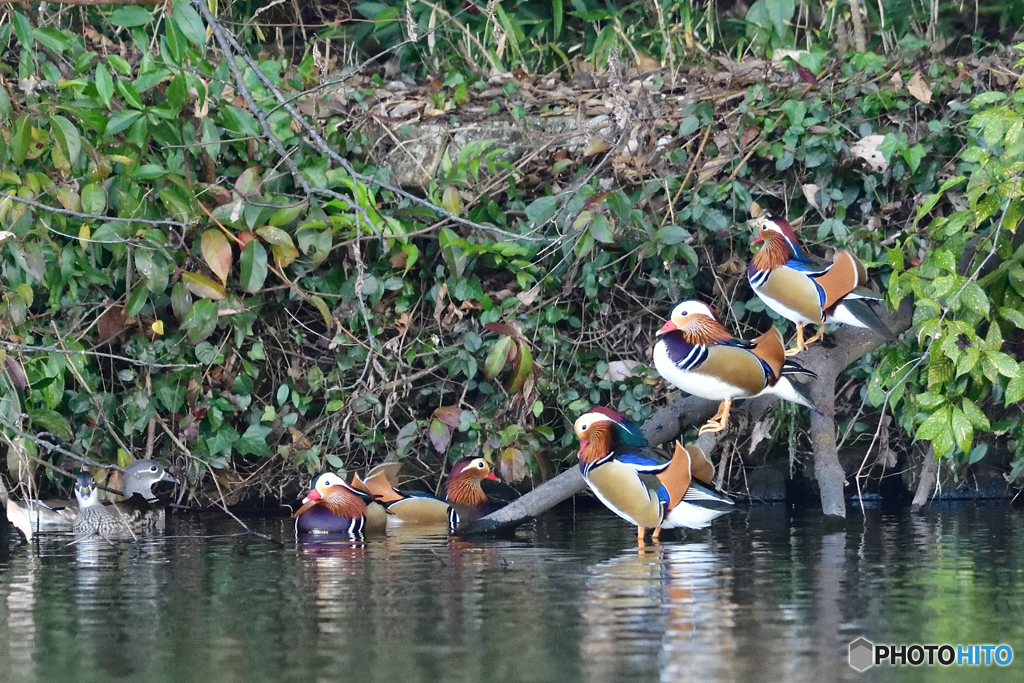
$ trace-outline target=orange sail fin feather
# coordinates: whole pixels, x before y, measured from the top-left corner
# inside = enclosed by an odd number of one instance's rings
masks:
[[[785,350],[781,334],[772,326],[769,330],[754,340],[753,354],[766,363],[771,369],[774,376],[773,382],[781,377],[782,369],[786,361]]]
[[[677,440],[673,456],[667,467],[656,475],[669,494],[668,509],[675,508],[682,500],[691,483],[691,461],[690,454]]]
[[[844,250],[839,252],[831,267],[815,278],[825,295],[825,301],[822,308],[827,310],[861,284],[861,273],[866,273],[863,264],[849,252]]]

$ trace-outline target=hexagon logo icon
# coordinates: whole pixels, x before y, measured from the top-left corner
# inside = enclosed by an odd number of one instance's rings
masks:
[[[862,672],[874,665],[873,658],[874,644],[862,637],[861,637],[850,643],[849,648],[849,665],[857,671]]]

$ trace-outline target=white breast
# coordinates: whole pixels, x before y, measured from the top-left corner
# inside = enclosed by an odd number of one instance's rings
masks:
[[[742,390],[713,376],[701,373],[697,370],[685,371],[677,367],[668,356],[666,345],[662,342],[658,342],[655,346],[653,355],[656,368],[661,376],[672,385],[681,390],[692,395],[716,401],[729,400],[747,396]]]

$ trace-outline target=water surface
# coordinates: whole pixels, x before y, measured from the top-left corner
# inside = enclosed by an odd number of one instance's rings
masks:
[[[519,531],[514,540],[467,541],[402,533],[365,542],[295,542],[289,519],[251,520],[253,528],[280,541],[281,545],[235,534],[240,527],[226,519],[173,517],[166,536],[110,545],[98,540],[69,545],[70,537],[49,535],[30,545],[16,542],[9,527],[0,527],[0,679],[13,682],[204,681],[210,683],[277,681],[417,682],[422,681],[685,681],[1024,680],[1024,516],[1002,504],[936,509],[921,517],[871,512],[840,524],[815,515],[793,515],[782,507],[759,507],[718,519],[710,532],[690,532],[673,541],[637,549],[634,531],[601,509],[551,515]],[[1017,658],[1010,667],[874,668],[861,675],[847,665],[847,645],[861,635],[876,643],[1007,643]]]

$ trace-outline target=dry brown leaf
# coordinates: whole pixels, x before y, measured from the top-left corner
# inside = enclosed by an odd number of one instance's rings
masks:
[[[765,212],[761,206],[755,201],[752,201],[749,211],[751,218],[758,218],[765,214]]]
[[[852,145],[850,149],[852,154],[856,157],[864,160],[872,171],[883,172],[888,169],[888,164],[881,152],[878,149],[884,139],[884,135],[868,135]]]
[[[820,213],[823,211],[819,204],[817,196],[820,191],[820,187],[812,183],[804,184],[801,188],[804,196],[808,203]]]
[[[633,375],[633,370],[641,363],[631,360],[618,360],[609,362],[606,372],[598,374],[600,379],[615,382],[626,380]]]
[[[908,84],[908,89],[911,94],[922,103],[926,104],[930,103],[932,96],[931,86],[925,81],[920,72],[916,72]]]
[[[751,432],[751,440],[748,455],[752,455],[760,442],[766,439],[770,436],[771,431],[774,421],[771,417],[757,422]]]

